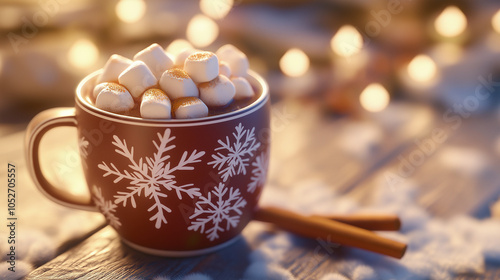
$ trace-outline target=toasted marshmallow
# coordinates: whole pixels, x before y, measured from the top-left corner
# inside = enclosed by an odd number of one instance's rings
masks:
[[[93,91],[93,95],[94,99],[96,99],[98,95],[102,90],[108,86],[108,84],[112,84],[113,83],[104,82],[99,84],[98,84],[94,87]]]
[[[158,80],[160,78],[164,71],[171,68],[174,64],[170,57],[166,54],[161,46],[155,43],[139,52],[134,56],[134,60],[137,61],[139,60],[144,62]]]
[[[231,80],[235,88],[235,94],[234,99],[236,100],[250,98],[254,96],[254,92],[253,89],[250,84],[245,78],[241,77],[233,77]]]
[[[176,119],[184,119],[199,118],[208,116],[208,108],[199,98],[195,97],[183,97],[185,98],[180,98],[174,101],[172,109],[174,115]]]
[[[155,119],[171,119],[171,102],[167,95],[161,89],[154,89],[149,89],[143,94],[141,103],[140,108],[140,113],[142,118]]]
[[[124,87],[118,84],[114,83],[107,83],[107,85],[99,92],[95,103],[96,107],[104,110],[116,113],[122,113],[126,112],[130,110],[134,107],[134,101],[131,95],[128,90]]]
[[[231,81],[225,76],[219,75],[218,77],[209,82],[199,84],[200,98],[207,106],[212,107],[219,107],[224,106],[230,103],[233,99],[235,95],[235,88]]]
[[[153,74],[143,61],[135,61],[126,69],[120,74],[118,79],[120,84],[126,87],[134,98],[137,99],[149,88],[154,86],[157,84],[157,80]]]
[[[114,54],[113,53],[104,66],[102,72],[96,80],[96,84],[100,84],[104,82],[118,82],[118,77],[125,69],[131,65],[133,61],[120,55]]]
[[[192,54],[198,51],[198,50],[191,48],[187,48],[183,50],[176,56],[174,65],[183,68],[184,66],[185,60]]]
[[[184,69],[193,80],[197,83],[201,83],[210,81],[216,78],[219,74],[219,62],[217,56],[211,52],[196,52],[190,55],[185,61],[184,65]]]
[[[173,100],[183,97],[199,97],[198,89],[193,81],[185,71],[181,69],[177,68],[173,68],[164,72],[159,82],[161,89],[165,91],[169,97]]]
[[[223,75],[230,79],[231,76],[231,70],[228,64],[227,63],[222,61],[222,62],[219,63],[219,75]]]
[[[238,49],[232,45],[228,44],[223,46],[216,51],[216,54],[220,61],[227,62],[231,70],[233,76],[241,76],[246,77],[249,67],[249,62],[245,54]]]

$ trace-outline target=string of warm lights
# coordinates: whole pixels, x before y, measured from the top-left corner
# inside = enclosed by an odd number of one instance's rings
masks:
[[[429,49],[420,49],[419,53],[412,53],[403,62],[399,61],[392,72],[404,73],[406,81],[397,81],[410,86],[431,88],[442,82],[442,71],[447,67],[460,64],[469,53],[470,45],[465,43],[471,32],[466,14],[458,6],[448,6],[439,11],[432,19],[432,31],[423,36],[432,36],[435,41]],[[373,42],[377,43],[379,38],[369,38],[370,45],[364,36],[369,36],[352,25],[341,25],[331,36],[327,49],[329,57],[321,57],[325,61],[331,58],[332,74],[331,83],[350,84],[358,82],[365,90],[355,89],[349,94],[359,94],[359,101],[362,108],[370,112],[380,111],[390,103],[391,94],[387,94],[393,87],[383,76],[363,78],[360,74],[368,68],[373,54]],[[231,18],[229,22],[236,20],[228,15],[242,3],[231,0],[200,0],[187,12],[182,24],[170,28],[168,32],[175,32],[165,37],[176,38],[165,49],[174,56],[186,48],[214,48],[224,40],[228,39],[220,35],[224,30],[227,18]],[[122,42],[126,42],[129,37],[134,43],[147,37],[134,37],[140,31],[154,23],[165,22],[173,15],[178,21],[181,17],[163,6],[163,21],[152,21],[158,6],[163,5],[161,1],[129,0],[119,0],[111,4],[107,4],[114,13],[111,18],[116,20],[117,38],[128,32],[135,32]],[[95,34],[82,32],[83,36],[75,36],[69,44],[63,60],[76,73],[83,74],[96,69],[102,62],[102,57],[106,51]],[[318,68],[315,62],[319,61],[308,49],[292,45],[274,47],[273,59],[278,60],[279,70],[288,82],[292,79],[310,79]],[[500,10],[491,16],[492,35],[496,36],[492,42],[492,51],[500,51],[494,42],[500,42]],[[375,108],[369,106],[367,100],[383,100]],[[250,52],[250,61],[267,61],[266,57],[253,57]],[[8,26],[7,17],[0,20],[0,26]]]

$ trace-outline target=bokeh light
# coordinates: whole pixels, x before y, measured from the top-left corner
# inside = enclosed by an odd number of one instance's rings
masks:
[[[88,68],[92,66],[97,62],[99,55],[99,51],[96,45],[91,41],[87,39],[78,39],[70,48],[67,56],[69,62],[72,67],[83,69]]]
[[[364,89],[359,98],[360,103],[362,107],[366,110],[370,112],[379,112],[385,109],[388,105],[390,101],[390,96],[388,92],[382,85],[377,83],[374,83],[369,85]]]
[[[363,39],[360,33],[353,26],[349,25],[344,25],[346,26],[342,26],[332,38],[330,43],[332,49],[336,54],[344,57],[348,57],[356,54],[360,52],[363,46]]]
[[[430,82],[436,77],[437,73],[437,67],[435,63],[429,56],[425,55],[418,55],[410,62],[407,69],[409,75],[414,81],[421,82]]]
[[[189,49],[193,48],[192,44],[190,43],[186,40],[182,39],[175,39],[177,40],[172,41],[165,50],[168,53],[174,56],[175,57],[185,49]]]
[[[496,12],[492,18],[492,21],[491,19],[493,29],[498,33],[500,33],[500,10]]]
[[[214,19],[221,19],[225,17],[230,11],[233,6],[233,0],[200,0],[200,10],[206,15]]]
[[[464,32],[467,27],[467,19],[463,12],[459,8],[455,6],[450,6],[443,10],[443,11],[436,19],[434,24],[436,31],[441,35],[447,37],[455,37],[459,35]]]
[[[122,21],[128,23],[133,23],[138,21],[145,16],[146,8],[146,3],[142,0],[120,0],[115,7],[115,11],[118,18]]]
[[[217,24],[213,20],[206,16],[200,14],[193,17],[188,24],[186,32],[186,37],[194,46],[199,47],[205,47],[209,45],[214,42],[217,37],[219,33],[219,28]]]
[[[285,75],[293,77],[298,77],[303,75],[309,70],[310,62],[308,56],[301,50],[296,48],[292,48],[286,52],[280,60],[279,64],[281,70]]]

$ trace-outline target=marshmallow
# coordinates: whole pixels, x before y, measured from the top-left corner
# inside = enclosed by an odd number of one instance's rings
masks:
[[[160,78],[164,71],[171,68],[174,64],[170,57],[166,54],[161,46],[155,43],[148,47],[143,50],[139,52],[134,56],[134,60],[137,61],[139,60],[144,62],[155,76],[158,80]]]
[[[130,92],[134,98],[138,99],[142,94],[145,90],[156,85],[157,84],[157,80],[153,74],[143,61],[135,61],[126,69],[120,74],[118,79],[120,84],[126,87]]]
[[[140,107],[140,113],[142,118],[155,119],[171,119],[171,104],[170,100],[167,96],[162,90],[158,89],[150,89],[143,93],[142,100]]]
[[[134,107],[134,101],[131,95],[128,90],[124,87],[118,84],[114,83],[107,83],[107,86],[102,89],[97,96],[95,104],[97,108],[116,113],[122,113],[126,112],[130,110]]]
[[[93,91],[93,95],[94,99],[96,99],[99,93],[111,83],[105,82],[102,83],[98,84],[94,87]]]
[[[173,64],[172,66],[167,69],[169,69],[175,66],[175,56],[173,54],[166,52],[165,53],[172,63]]]
[[[198,50],[190,48],[187,48],[183,50],[176,56],[175,61],[175,66],[179,66],[182,68],[184,65],[186,59],[192,54],[198,51]]]
[[[201,100],[209,107],[219,107],[224,106],[230,103],[235,95],[235,87],[229,79],[225,76],[219,75],[218,77],[209,82],[199,84],[200,96]]]
[[[219,65],[219,75],[223,75],[230,79],[231,76],[231,70],[229,66],[226,62],[220,62]]]
[[[176,119],[184,119],[199,118],[208,116],[208,108],[199,98],[195,97],[183,97],[185,98],[180,98],[174,101],[172,110],[174,115]]]
[[[185,71],[181,69],[176,68],[172,68],[172,69],[165,71],[161,77],[159,84],[162,90],[164,90],[171,99],[175,99],[183,97],[199,97],[198,89],[193,81]]]
[[[229,44],[223,46],[217,50],[216,54],[220,61],[227,62],[232,72],[232,76],[246,76],[249,68],[249,63],[246,55],[234,46]]]
[[[189,75],[196,83],[208,82],[216,78],[219,74],[219,62],[217,57],[214,53],[210,52],[196,52],[188,56],[184,64],[184,69]]]
[[[113,54],[108,60],[103,68],[103,72],[99,75],[96,81],[96,84],[100,84],[104,82],[118,82],[118,76],[128,67],[132,64],[132,60],[116,54]]]
[[[254,96],[254,92],[253,89],[250,84],[245,78],[241,77],[235,77],[231,79],[231,81],[235,88],[235,94],[234,99],[237,99],[235,100],[250,98]]]

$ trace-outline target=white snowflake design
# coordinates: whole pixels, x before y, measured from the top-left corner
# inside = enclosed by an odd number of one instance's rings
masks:
[[[188,228],[188,230],[199,231],[201,234],[206,232],[208,240],[212,241],[219,238],[219,232],[223,232],[237,226],[242,213],[242,209],[248,203],[241,196],[239,189],[227,188],[223,183],[219,183],[212,191],[208,193],[207,197],[200,196],[196,206],[194,214],[190,216],[191,224]]]
[[[94,202],[108,221],[111,226],[115,228],[117,228],[121,226],[121,222],[120,222],[118,217],[115,216],[116,209],[117,205],[112,203],[112,201],[108,201],[103,198],[101,189],[97,187],[94,185],[92,189],[92,193],[93,193],[95,198]]]
[[[251,182],[248,184],[247,189],[248,192],[253,193],[257,187],[258,186],[263,186],[265,183],[267,176],[268,167],[269,163],[269,152],[268,150],[264,152],[263,152],[258,156],[257,156],[255,161],[251,163],[253,167],[252,172]]]
[[[240,122],[239,125],[235,127],[236,132],[232,133],[236,142],[232,143],[227,135],[226,138],[226,143],[219,139],[218,142],[221,145],[214,151],[224,151],[224,153],[220,152],[212,155],[213,161],[207,163],[220,171],[217,173],[221,175],[221,179],[225,182],[231,177],[238,174],[246,174],[246,169],[249,164],[249,157],[252,157],[254,152],[262,145],[255,140],[255,128],[245,130],[242,124]]]
[[[153,143],[157,150],[152,157],[139,158],[138,162],[134,158],[134,147],[129,149],[125,140],[121,140],[114,134],[112,144],[118,148],[114,151],[123,156],[129,160],[130,173],[128,170],[121,171],[112,163],[108,164],[104,163],[98,165],[99,168],[106,172],[103,177],[112,175],[117,178],[112,182],[116,183],[124,179],[129,180],[131,186],[127,187],[128,191],[118,191],[114,203],[121,204],[126,208],[128,200],[134,209],[136,206],[135,195],[140,196],[142,192],[146,198],[153,200],[153,204],[147,211],[153,213],[149,221],[155,221],[155,228],[160,229],[163,224],[168,224],[164,214],[172,212],[172,210],[161,202],[160,198],[167,197],[166,191],[175,191],[179,200],[182,200],[184,194],[192,198],[202,195],[199,188],[194,188],[192,183],[178,186],[173,172],[181,170],[194,170],[194,167],[189,165],[201,161],[200,158],[206,153],[203,151],[197,152],[195,149],[189,156],[187,151],[184,152],[179,162],[174,167],[171,161],[170,156],[167,152],[175,148],[175,145],[168,144],[175,139],[175,136],[170,136],[172,130],[166,129],[163,135],[158,133],[159,144],[153,140]]]

